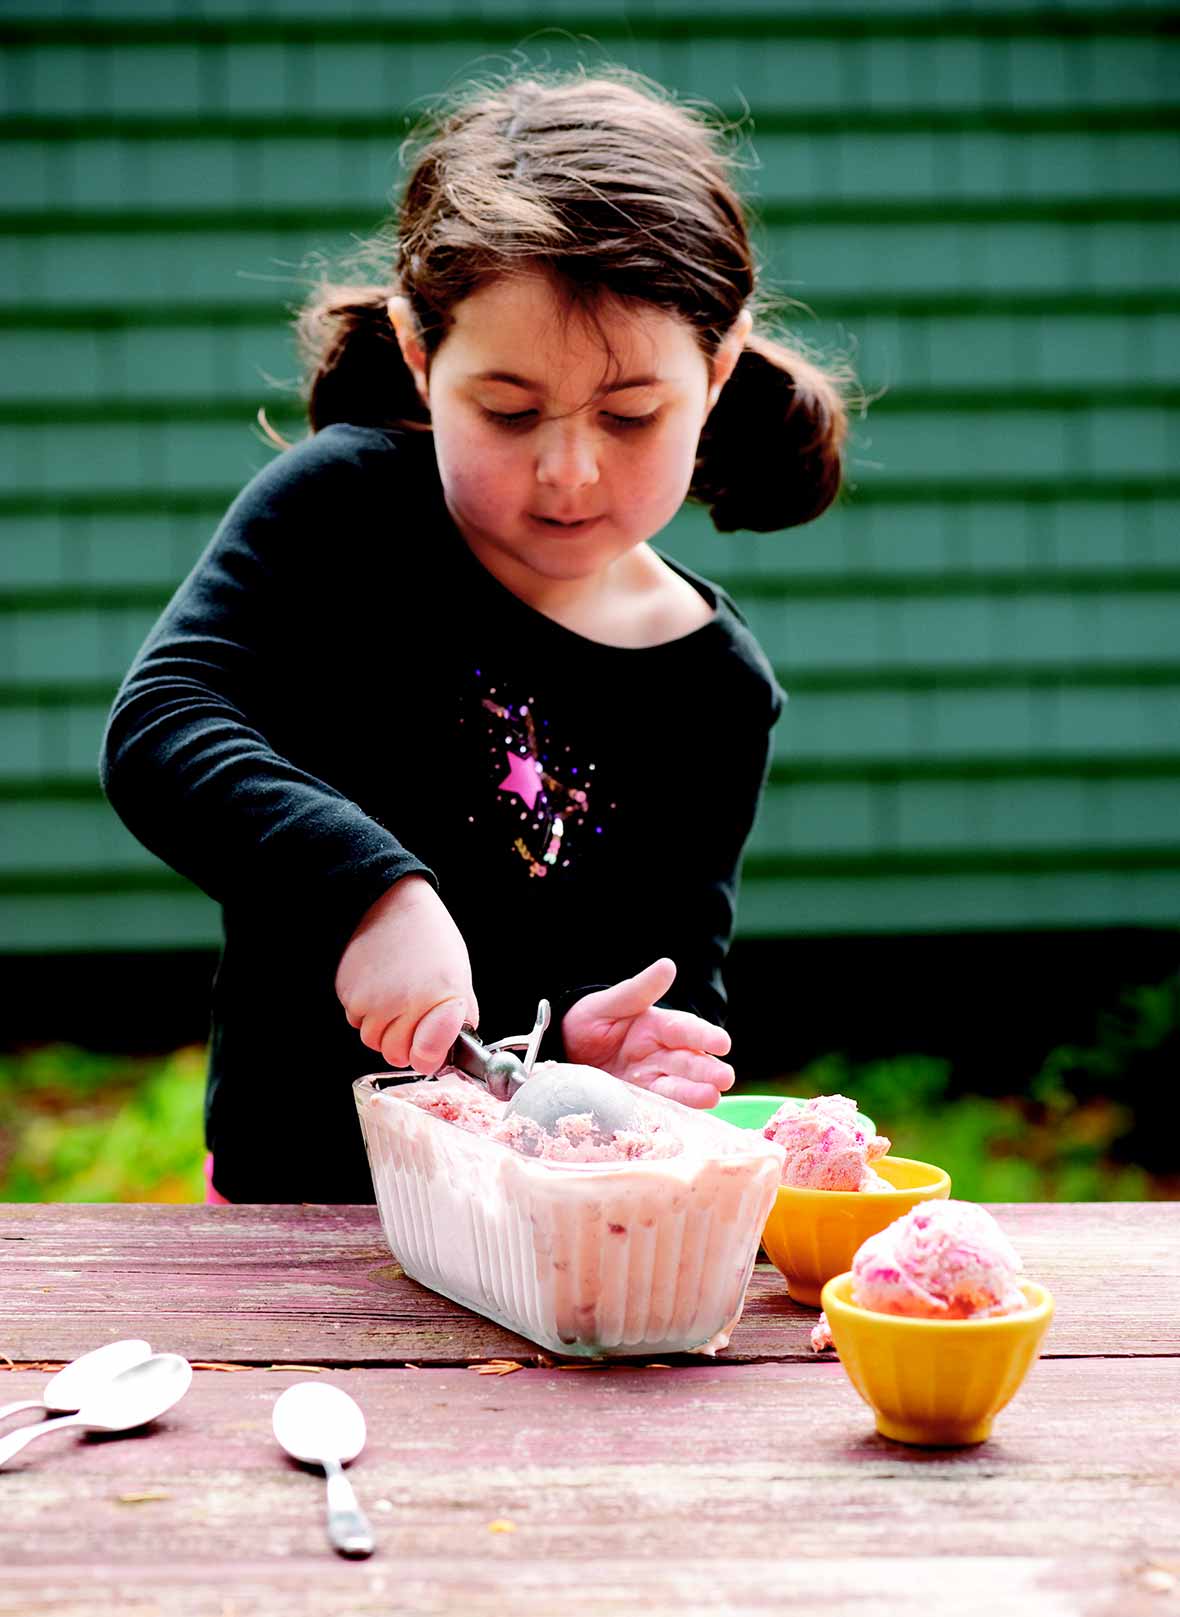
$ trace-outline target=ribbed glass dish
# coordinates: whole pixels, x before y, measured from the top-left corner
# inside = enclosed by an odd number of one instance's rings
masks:
[[[710,1354],[725,1346],[739,1317],[764,1223],[778,1186],[783,1151],[763,1138],[645,1092],[635,1092],[643,1115],[676,1131],[685,1148],[669,1158],[574,1164],[535,1159],[436,1117],[405,1097],[433,1079],[387,1087],[391,1074],[356,1079],[353,1086],[385,1235],[395,1257],[411,1278],[560,1355],[599,1357],[698,1351]]]

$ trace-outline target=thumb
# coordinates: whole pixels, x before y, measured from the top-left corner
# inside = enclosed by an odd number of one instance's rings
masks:
[[[597,996],[599,1003],[596,1008],[599,1012],[612,1018],[634,1017],[647,1010],[669,990],[675,978],[677,969],[671,958],[662,957],[638,973],[603,991]]]

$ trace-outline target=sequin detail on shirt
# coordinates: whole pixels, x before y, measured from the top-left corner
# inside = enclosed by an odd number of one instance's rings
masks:
[[[602,815],[595,811],[595,763],[576,763],[569,745],[555,740],[548,720],[536,714],[532,698],[519,702],[510,699],[502,687],[493,687],[478,696],[478,712],[484,731],[482,751],[497,809],[496,817],[509,832],[512,846],[531,876],[543,878],[569,868],[588,840],[603,835]]]

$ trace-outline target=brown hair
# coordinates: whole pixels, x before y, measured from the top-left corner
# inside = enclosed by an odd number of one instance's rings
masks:
[[[452,309],[481,286],[506,273],[539,267],[554,275],[577,302],[591,308],[596,297],[639,300],[686,319],[708,361],[741,311],[755,299],[757,275],[744,208],[730,179],[732,162],[706,119],[623,69],[594,74],[530,75],[468,92],[425,137],[411,169],[394,226],[363,251],[384,267],[384,285],[323,285],[299,317],[298,332],[306,366],[308,413],[313,432],[333,422],[427,428],[430,421],[398,348],[385,303],[394,291],[407,297],[429,356],[445,339]],[[708,505],[717,529],[771,531],[806,522],[824,511],[839,491],[848,414],[835,376],[786,343],[754,329],[702,432],[690,496]]]

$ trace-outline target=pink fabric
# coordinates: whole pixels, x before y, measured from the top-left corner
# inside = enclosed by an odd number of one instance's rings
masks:
[[[213,1205],[232,1205],[229,1201],[218,1193],[213,1184],[213,1157],[210,1152],[204,1159],[205,1203]]]

